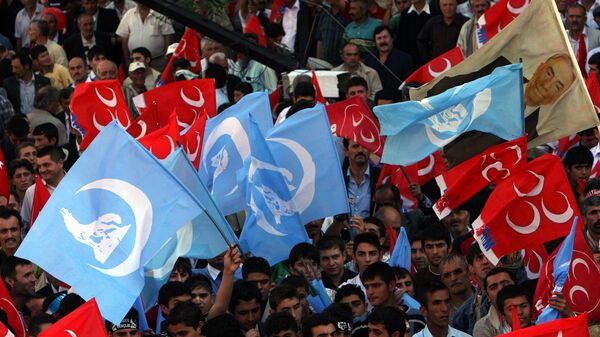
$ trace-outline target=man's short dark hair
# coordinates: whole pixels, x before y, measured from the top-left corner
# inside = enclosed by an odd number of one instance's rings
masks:
[[[135,53],[137,53],[142,54],[145,59],[147,58],[152,59],[152,57],[151,53],[147,48],[143,47],[136,47],[138,48],[134,48],[131,52],[131,56],[132,55]]]
[[[297,275],[289,275],[289,276],[282,280],[280,284],[281,285],[288,285],[293,287],[297,289],[298,288],[302,287],[303,288],[308,292],[310,287],[307,281],[304,277]]]
[[[265,28],[265,36],[270,38],[273,39],[277,38],[281,36],[285,36],[285,32],[281,24],[279,23],[269,23]]]
[[[392,197],[394,203],[401,205],[402,203],[401,195],[399,190],[397,186],[393,184],[389,183],[386,183],[381,185],[376,188],[375,193],[391,193]],[[394,206],[392,205],[377,205],[380,206]]]
[[[17,169],[22,168],[26,169],[28,171],[32,174],[36,173],[35,172],[32,164],[26,159],[20,159],[22,160],[15,159],[10,163],[8,171],[9,173],[9,178],[12,179]]]
[[[57,163],[62,160],[64,160],[65,155],[63,151],[59,148],[55,146],[46,146],[39,150],[36,154],[37,158],[41,158],[45,156],[50,156],[50,158],[53,162]]]
[[[48,37],[50,33],[50,29],[49,25],[46,21],[37,19],[39,20],[35,20],[31,23],[34,23],[39,31],[39,34],[44,37]]]
[[[374,100],[376,104],[379,100],[388,100],[393,102],[391,103],[395,103],[400,102],[401,98],[401,93],[399,90],[391,88],[385,88],[383,89],[378,91],[375,95]]]
[[[587,213],[590,209],[591,207],[600,206],[600,196],[590,196],[583,200],[581,204],[581,215],[585,217]]]
[[[206,276],[202,275],[195,275],[190,277],[184,282],[189,288],[192,291],[197,288],[201,288],[205,289],[211,293],[213,292],[212,287],[212,285],[210,281]]]
[[[245,95],[247,95],[253,92],[253,88],[251,84],[246,82],[240,82],[234,87],[234,91],[238,91],[244,94]]]
[[[202,335],[206,337],[243,337],[245,336],[241,329],[241,327],[236,319],[230,314],[223,314],[218,316],[207,321],[204,326],[202,331]]]
[[[189,302],[178,302],[175,306],[170,312],[166,320],[166,326],[180,324],[191,327],[194,329],[198,328],[201,321],[203,321],[205,317],[200,309],[196,304]]]
[[[186,59],[182,57],[177,57],[179,58],[175,58],[172,63],[172,71],[174,74],[176,70],[181,69],[189,69],[192,67],[191,66],[190,62]]]
[[[333,318],[336,322],[336,330],[341,332],[350,333],[353,331],[353,321],[352,309],[348,305],[340,303],[332,303],[321,312]]]
[[[340,237],[336,236],[332,236],[328,235],[330,236],[323,236],[318,242],[316,247],[319,252],[326,250],[338,248],[342,253],[344,253],[346,248],[346,244]]]
[[[393,36],[392,32],[390,27],[386,25],[381,25],[377,27],[376,27],[374,31],[373,38],[373,40],[375,40],[375,36],[379,34],[384,31],[389,31],[387,32],[391,35],[389,36]]]
[[[158,298],[158,305],[168,306],[169,300],[176,297],[187,295],[191,296],[191,289],[187,285],[182,282],[175,281],[173,282],[169,282],[165,284],[159,289]]]
[[[520,285],[508,285],[501,289],[497,296],[496,301],[496,306],[500,313],[507,315],[504,311],[504,302],[509,299],[524,296],[531,305],[531,297],[527,289]]]
[[[88,50],[87,57],[88,62],[90,62],[94,59],[93,58],[102,56],[106,57],[107,54],[104,48],[103,48],[96,45],[92,47]]]
[[[368,232],[357,234],[354,240],[353,251],[355,254],[360,244],[365,243],[369,244],[375,247],[379,251],[381,251],[381,245],[379,241],[379,240],[375,234]]]
[[[467,262],[469,265],[473,265],[473,263],[477,257],[483,254],[481,248],[478,243],[474,243],[468,248],[466,256]]]
[[[295,98],[302,97],[311,97],[314,99],[316,96],[315,89],[312,83],[311,82],[307,82],[301,81],[296,84],[293,90],[293,94]]]
[[[265,323],[265,329],[266,337],[270,337],[281,332],[285,331],[289,331],[298,332],[298,325],[295,319],[290,313],[286,311],[281,311],[283,312],[274,313],[268,316]]]
[[[391,282],[395,282],[395,275],[392,267],[388,264],[384,262],[379,261],[367,266],[367,267],[360,276],[362,283],[373,280],[378,276],[386,285]]]
[[[2,264],[0,268],[0,275],[3,281],[7,278],[15,279],[16,275],[16,266],[30,265],[33,263],[28,260],[20,258],[16,256],[10,256],[5,259]]]
[[[32,132],[33,135],[38,135],[36,136],[42,135],[46,136],[50,142],[53,138],[58,142],[59,137],[58,133],[58,129],[54,124],[50,123],[43,123],[37,126],[36,126]]]
[[[403,336],[406,332],[406,319],[403,311],[396,307],[385,306],[380,308],[374,309],[372,313],[368,317],[368,323],[375,324],[383,324],[385,328],[390,336],[395,332],[399,332],[399,336]]]
[[[38,56],[45,52],[48,52],[48,50],[45,45],[39,44],[30,49],[31,60],[37,60]]]
[[[333,325],[337,330],[336,322],[333,318],[328,315],[319,313],[308,316],[304,319],[302,323],[302,333],[303,337],[314,337],[312,334],[312,328],[319,326]]]
[[[451,239],[450,234],[446,227],[440,223],[436,222],[426,227],[420,234],[423,247],[424,249],[426,241],[444,241],[447,245],[449,249],[451,244]]]
[[[234,312],[236,307],[240,304],[241,301],[249,302],[255,299],[258,304],[261,304],[262,297],[257,285],[249,281],[241,280],[234,283],[233,289],[231,297],[229,304],[229,310],[232,314]]]
[[[359,76],[353,76],[348,79],[346,83],[345,92],[348,92],[349,88],[356,86],[363,86],[368,92],[369,88],[367,81],[363,78]]]
[[[288,261],[289,265],[292,266],[298,261],[302,259],[308,259],[314,261],[317,265],[320,261],[320,254],[318,250],[312,245],[308,243],[304,242],[295,245],[291,250],[289,254]]]
[[[29,123],[27,119],[24,115],[19,114],[11,117],[6,124],[6,134],[13,134],[16,138],[21,139],[27,138],[29,133],[30,129]]]
[[[0,209],[0,219],[5,219],[7,220],[11,218],[11,217],[15,217],[18,221],[19,228],[22,228],[22,221],[21,216],[19,212],[13,209],[9,209],[3,208],[5,209]]]
[[[575,146],[567,151],[563,158],[563,164],[565,167],[570,169],[573,166],[577,164],[583,164],[587,165],[592,166],[594,158],[590,150],[583,146]]]
[[[247,279],[248,275],[251,273],[261,273],[271,277],[271,271],[270,266],[268,261],[262,257],[253,256],[245,260],[242,266],[242,275],[243,279]]]
[[[209,63],[204,71],[204,78],[213,78],[215,81],[215,88],[221,88],[226,85],[227,77],[227,72],[224,67],[219,64],[213,63]]]
[[[86,303],[86,302],[82,297],[74,293],[72,293],[65,296],[60,303],[59,307],[56,312],[56,316],[60,319],[66,316],[78,308],[82,305]]]
[[[516,279],[514,273],[510,270],[504,267],[495,267],[490,270],[486,275],[484,279],[484,289],[487,293],[488,281],[489,277],[502,273],[506,273],[515,284],[516,284]]]
[[[441,290],[445,290],[449,291],[447,287],[441,282],[436,280],[431,281],[426,283],[418,286],[415,294],[415,298],[423,307],[427,308],[429,297],[433,293]]]
[[[12,55],[11,61],[17,59],[18,59],[21,64],[23,67],[28,66],[31,70],[32,64],[32,60],[30,56],[27,52],[23,51],[19,51],[21,52],[17,52],[13,57]]]
[[[297,291],[294,287],[287,285],[280,285],[272,289],[269,295],[269,303],[271,310],[275,310],[282,301],[286,299],[298,298],[299,300],[299,295]]]
[[[335,295],[334,302],[340,302],[344,298],[352,295],[356,295],[362,302],[366,302],[365,295],[361,288],[359,286],[351,284],[348,284],[343,286],[339,289]]]
[[[383,222],[379,219],[375,217],[371,216],[370,216],[363,219],[363,222],[368,223],[374,224],[378,229],[378,235],[380,238],[386,236],[386,228]]]
[[[176,261],[173,268],[173,271],[176,271],[185,273],[189,276],[193,275],[192,274],[192,269],[190,260],[188,258],[184,258],[180,257]]]
[[[42,325],[47,324],[53,324],[57,322],[57,319],[53,316],[46,313],[39,313],[31,318],[29,323],[28,326],[28,331],[31,337],[32,336],[37,336],[41,333],[41,329]]]

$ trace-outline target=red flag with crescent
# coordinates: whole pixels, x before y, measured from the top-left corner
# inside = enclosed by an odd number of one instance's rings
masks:
[[[527,247],[535,246],[548,241],[565,236],[569,233],[574,216],[579,216],[579,211],[564,169],[559,158],[548,153],[530,162],[519,173],[514,173],[509,177],[499,183],[491,194],[479,217],[473,222],[474,236],[486,256],[494,266],[498,264],[500,258],[505,255]]]
[[[156,104],[144,110],[142,114],[139,115],[137,119],[133,121],[133,122],[129,128],[127,128],[127,132],[136,139],[140,139],[148,134],[157,130],[161,127],[157,120],[157,109]]]
[[[7,167],[2,151],[0,151],[0,205],[4,206],[8,206],[10,195],[10,184],[7,171]],[[1,199],[4,198],[4,200]]]
[[[362,98],[358,96],[353,97],[337,103],[327,105],[326,108],[332,131],[336,136],[348,139],[352,139],[371,152],[381,156],[383,149],[385,138],[380,135],[380,126],[378,121]]]
[[[600,270],[592,253],[585,239],[583,231],[580,230],[575,233],[571,263],[568,277],[563,287],[562,291],[568,303],[570,309],[577,313],[583,313],[587,312],[591,321],[596,321],[600,320],[600,287],[598,287],[598,280],[600,280]],[[543,264],[533,300],[535,309],[539,315],[547,304],[554,288],[554,279],[553,275],[554,267],[554,260],[559,248],[559,246]]]
[[[528,279],[532,280],[540,277],[541,272],[544,262],[548,259],[548,255],[543,245],[538,245],[525,248],[523,254],[523,260],[524,268],[526,272]]]
[[[477,42],[479,47],[480,47],[492,38],[509,24],[527,8],[531,0],[500,0],[489,9],[478,19],[477,30]]]
[[[27,337],[28,333],[24,323],[19,312],[16,308],[13,300],[3,280],[0,277],[0,310],[4,311],[7,317],[8,324],[9,324],[15,333],[15,337]]]
[[[580,136],[576,134],[559,139],[557,147],[553,153],[558,156],[561,157],[572,147],[576,145],[580,140]]]
[[[258,39],[258,43],[262,46],[265,47],[267,46],[265,36],[257,16],[253,14],[247,23],[244,29],[244,33],[252,33],[256,34]]]
[[[417,171],[418,177],[417,182],[422,186],[438,176],[446,172],[446,166],[442,154],[442,150],[434,152],[427,157],[413,165],[417,165],[418,173]]]
[[[180,137],[182,145],[189,159],[197,170],[199,168],[200,156],[202,149],[202,143],[203,143],[205,127],[207,118],[206,114],[202,114],[200,118],[196,119],[185,134]]]
[[[284,5],[284,1],[282,0],[274,0],[272,5],[271,7],[271,11],[269,19],[272,22],[279,22],[281,21],[282,13],[282,9]]]
[[[160,126],[166,126],[169,122],[169,117],[174,108],[177,112],[176,119],[181,131],[187,128],[204,112],[210,117],[216,116],[216,107],[215,84],[214,79],[198,79],[194,80],[178,81],[153,89],[134,97],[133,101],[135,105],[142,114],[155,103],[157,111],[156,117]]]
[[[322,93],[318,79],[315,71],[313,69],[311,72],[312,83],[315,89],[315,97],[317,101],[325,105],[329,105],[328,104]]]
[[[432,207],[439,219],[446,217],[454,209],[462,204],[490,183],[500,181],[509,177],[512,173],[519,172],[526,165],[527,159],[527,135],[516,139],[493,146],[481,153],[462,163],[448,171],[436,177],[436,181],[442,194],[439,200]]]
[[[588,326],[588,315],[583,314],[570,318],[562,319],[558,319],[538,325],[531,326],[527,328],[520,329],[506,334],[498,335],[498,337],[590,337]]]
[[[97,305],[95,298],[93,298],[88,301],[55,323],[50,328],[39,334],[39,337],[108,337],[104,322]]]
[[[407,78],[404,81],[403,85],[413,82],[417,82],[421,84],[426,84],[443,73],[464,60],[464,56],[460,47],[456,47],[452,49],[432,60],[418,69]]]
[[[36,180],[34,190],[34,194],[32,202],[31,212],[30,219],[30,228],[34,224],[36,219],[50,197],[50,194],[46,186],[45,182],[41,179],[40,175],[36,175]]]
[[[106,81],[97,81],[82,83],[76,86],[70,103],[70,107],[72,120],[72,126],[82,134],[83,139],[80,145],[81,150],[86,149],[103,127],[115,119],[126,129],[132,124],[132,119],[129,111],[120,85],[117,80],[108,80]]]
[[[175,151],[180,141],[180,132],[178,124],[177,126],[176,113],[174,110],[169,118],[169,124],[137,140],[156,157],[161,160],[166,158],[171,152]]]
[[[595,76],[589,76],[586,80],[586,87],[587,89],[595,109],[597,113],[600,113],[600,84],[597,75]]]
[[[15,335],[9,330],[7,326],[0,322],[0,337],[15,337]]]
[[[162,84],[167,84],[174,81],[172,74],[172,62],[178,58],[183,58],[189,61],[191,66],[190,71],[196,74],[201,74],[202,69],[201,65],[200,44],[197,32],[187,26],[186,29],[174,52],[161,75]]]
[[[397,187],[400,193],[403,204],[403,208],[408,209],[416,209],[418,206],[418,201],[411,193],[409,187],[409,182],[403,172],[401,167],[397,165],[384,164],[380,172],[379,178],[377,186],[384,184],[389,183]],[[403,168],[411,183],[418,181],[418,172],[417,163]]]

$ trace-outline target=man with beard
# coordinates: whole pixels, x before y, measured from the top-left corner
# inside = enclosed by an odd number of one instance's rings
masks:
[[[0,261],[4,261],[8,257],[13,256],[22,241],[21,236],[21,229],[22,227],[20,214],[16,210],[8,209],[0,210]]]
[[[380,170],[374,166],[370,165],[369,158],[371,152],[353,140],[344,139],[343,143],[347,159],[344,163],[343,168],[343,172],[345,172],[345,181],[348,193],[350,206],[352,215],[357,215],[363,218],[368,217],[372,212],[371,196],[375,191],[375,187],[379,177]]]
[[[584,200],[582,208],[582,212],[584,224],[586,229],[584,234],[586,239],[586,241],[592,252],[597,252],[600,248],[600,196],[591,196]]]

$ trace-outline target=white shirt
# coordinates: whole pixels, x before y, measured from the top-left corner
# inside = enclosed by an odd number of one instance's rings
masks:
[[[35,10],[34,15],[30,18],[25,9],[26,8],[21,9],[17,14],[15,20],[15,38],[20,38],[21,40],[22,47],[29,47],[30,41],[27,33],[29,29],[31,22],[35,20],[41,19],[41,14],[44,8],[42,4],[37,4]]]
[[[429,3],[427,2],[426,1],[425,5],[421,11],[419,11],[415,8],[414,4],[413,6],[412,4],[407,13],[416,12],[420,15],[420,14],[424,12],[428,14],[431,14],[430,9]]]
[[[571,33],[569,32],[567,33],[571,46],[576,58],[577,58],[578,54],[579,46],[579,38],[576,39],[572,37]],[[584,36],[584,41],[586,44],[586,51],[588,51],[587,46],[587,27],[584,26],[582,33]]]
[[[142,20],[137,7],[127,11],[124,15],[117,29],[116,34],[123,38],[128,38],[128,48],[130,52],[135,48],[144,46],[151,52],[152,58],[156,58],[165,54],[166,48],[164,36],[173,34],[174,30],[170,20],[158,13],[151,10],[146,18]]]
[[[299,0],[296,0],[292,8],[284,7],[285,11],[282,18],[282,24],[285,34],[281,41],[293,54],[294,50],[297,26],[297,18],[300,7]]]
[[[117,15],[120,21],[124,15],[128,10],[136,7],[136,5],[133,1],[129,0],[125,0],[124,2],[123,11],[118,10],[113,1],[106,5],[105,9],[114,9],[117,13]]]
[[[450,326],[448,326],[448,332],[447,337],[470,337],[472,336],[463,332],[453,328]],[[417,333],[412,336],[414,337],[433,337],[433,336],[426,325],[425,329],[424,329]]]

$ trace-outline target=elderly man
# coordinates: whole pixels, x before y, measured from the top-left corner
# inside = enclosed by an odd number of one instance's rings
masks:
[[[69,59],[76,57],[86,58],[89,50],[93,47],[97,46],[105,50],[109,50],[112,48],[110,35],[107,33],[94,30],[94,19],[93,15],[85,13],[81,13],[77,19],[77,24],[80,34],[73,34],[64,41],[64,49]]]
[[[32,49],[35,46],[41,45],[46,47],[53,63],[59,64],[66,68],[68,65],[67,57],[65,52],[63,48],[55,42],[48,38],[49,34],[49,26],[47,22],[40,20],[36,20],[31,23],[28,33]]]
[[[30,42],[28,32],[29,28],[32,21],[40,19],[44,7],[35,0],[20,0],[23,7],[17,14],[15,21],[15,26],[14,35],[16,39],[16,50],[18,51],[22,48],[30,48]]]
[[[440,9],[442,14],[429,19],[420,33],[417,41],[420,54],[424,61],[428,61],[437,57],[455,47],[462,26],[469,19],[457,13],[457,0],[440,0]]]
[[[369,98],[374,100],[375,93],[379,91],[383,88],[378,74],[376,70],[365,65],[360,59],[359,47],[353,43],[347,43],[342,50],[342,55],[343,63],[339,66],[332,69],[334,71],[344,71],[348,72],[354,76],[358,76],[365,79],[367,82],[370,93]]]
[[[138,62],[132,62],[129,66],[129,74],[128,78],[129,82],[126,84],[124,86],[132,89],[135,95],[138,95],[147,91],[147,88],[145,87],[146,67],[144,63]]]
[[[86,82],[89,73],[85,59],[80,57],[73,57],[69,62],[69,73],[73,81],[74,82],[70,86],[74,88],[77,84]]]
[[[471,0],[471,8],[473,13],[473,17],[462,25],[458,38],[457,43],[460,46],[465,57],[469,56],[478,49],[477,36],[477,22],[480,17],[489,9],[491,4],[489,0]]]
[[[567,22],[569,27],[568,36],[572,49],[576,56],[580,68],[583,74],[586,75],[585,67],[588,51],[597,48],[600,44],[600,31],[592,28],[586,27],[586,11],[584,6],[577,4],[570,5],[567,10]]]
[[[118,70],[116,64],[111,61],[105,60],[98,63],[96,70],[97,71],[96,75],[98,80],[117,80]],[[134,120],[138,116],[138,112],[133,102],[133,97],[136,95],[132,88],[125,86],[121,86],[123,94],[129,110]]]

